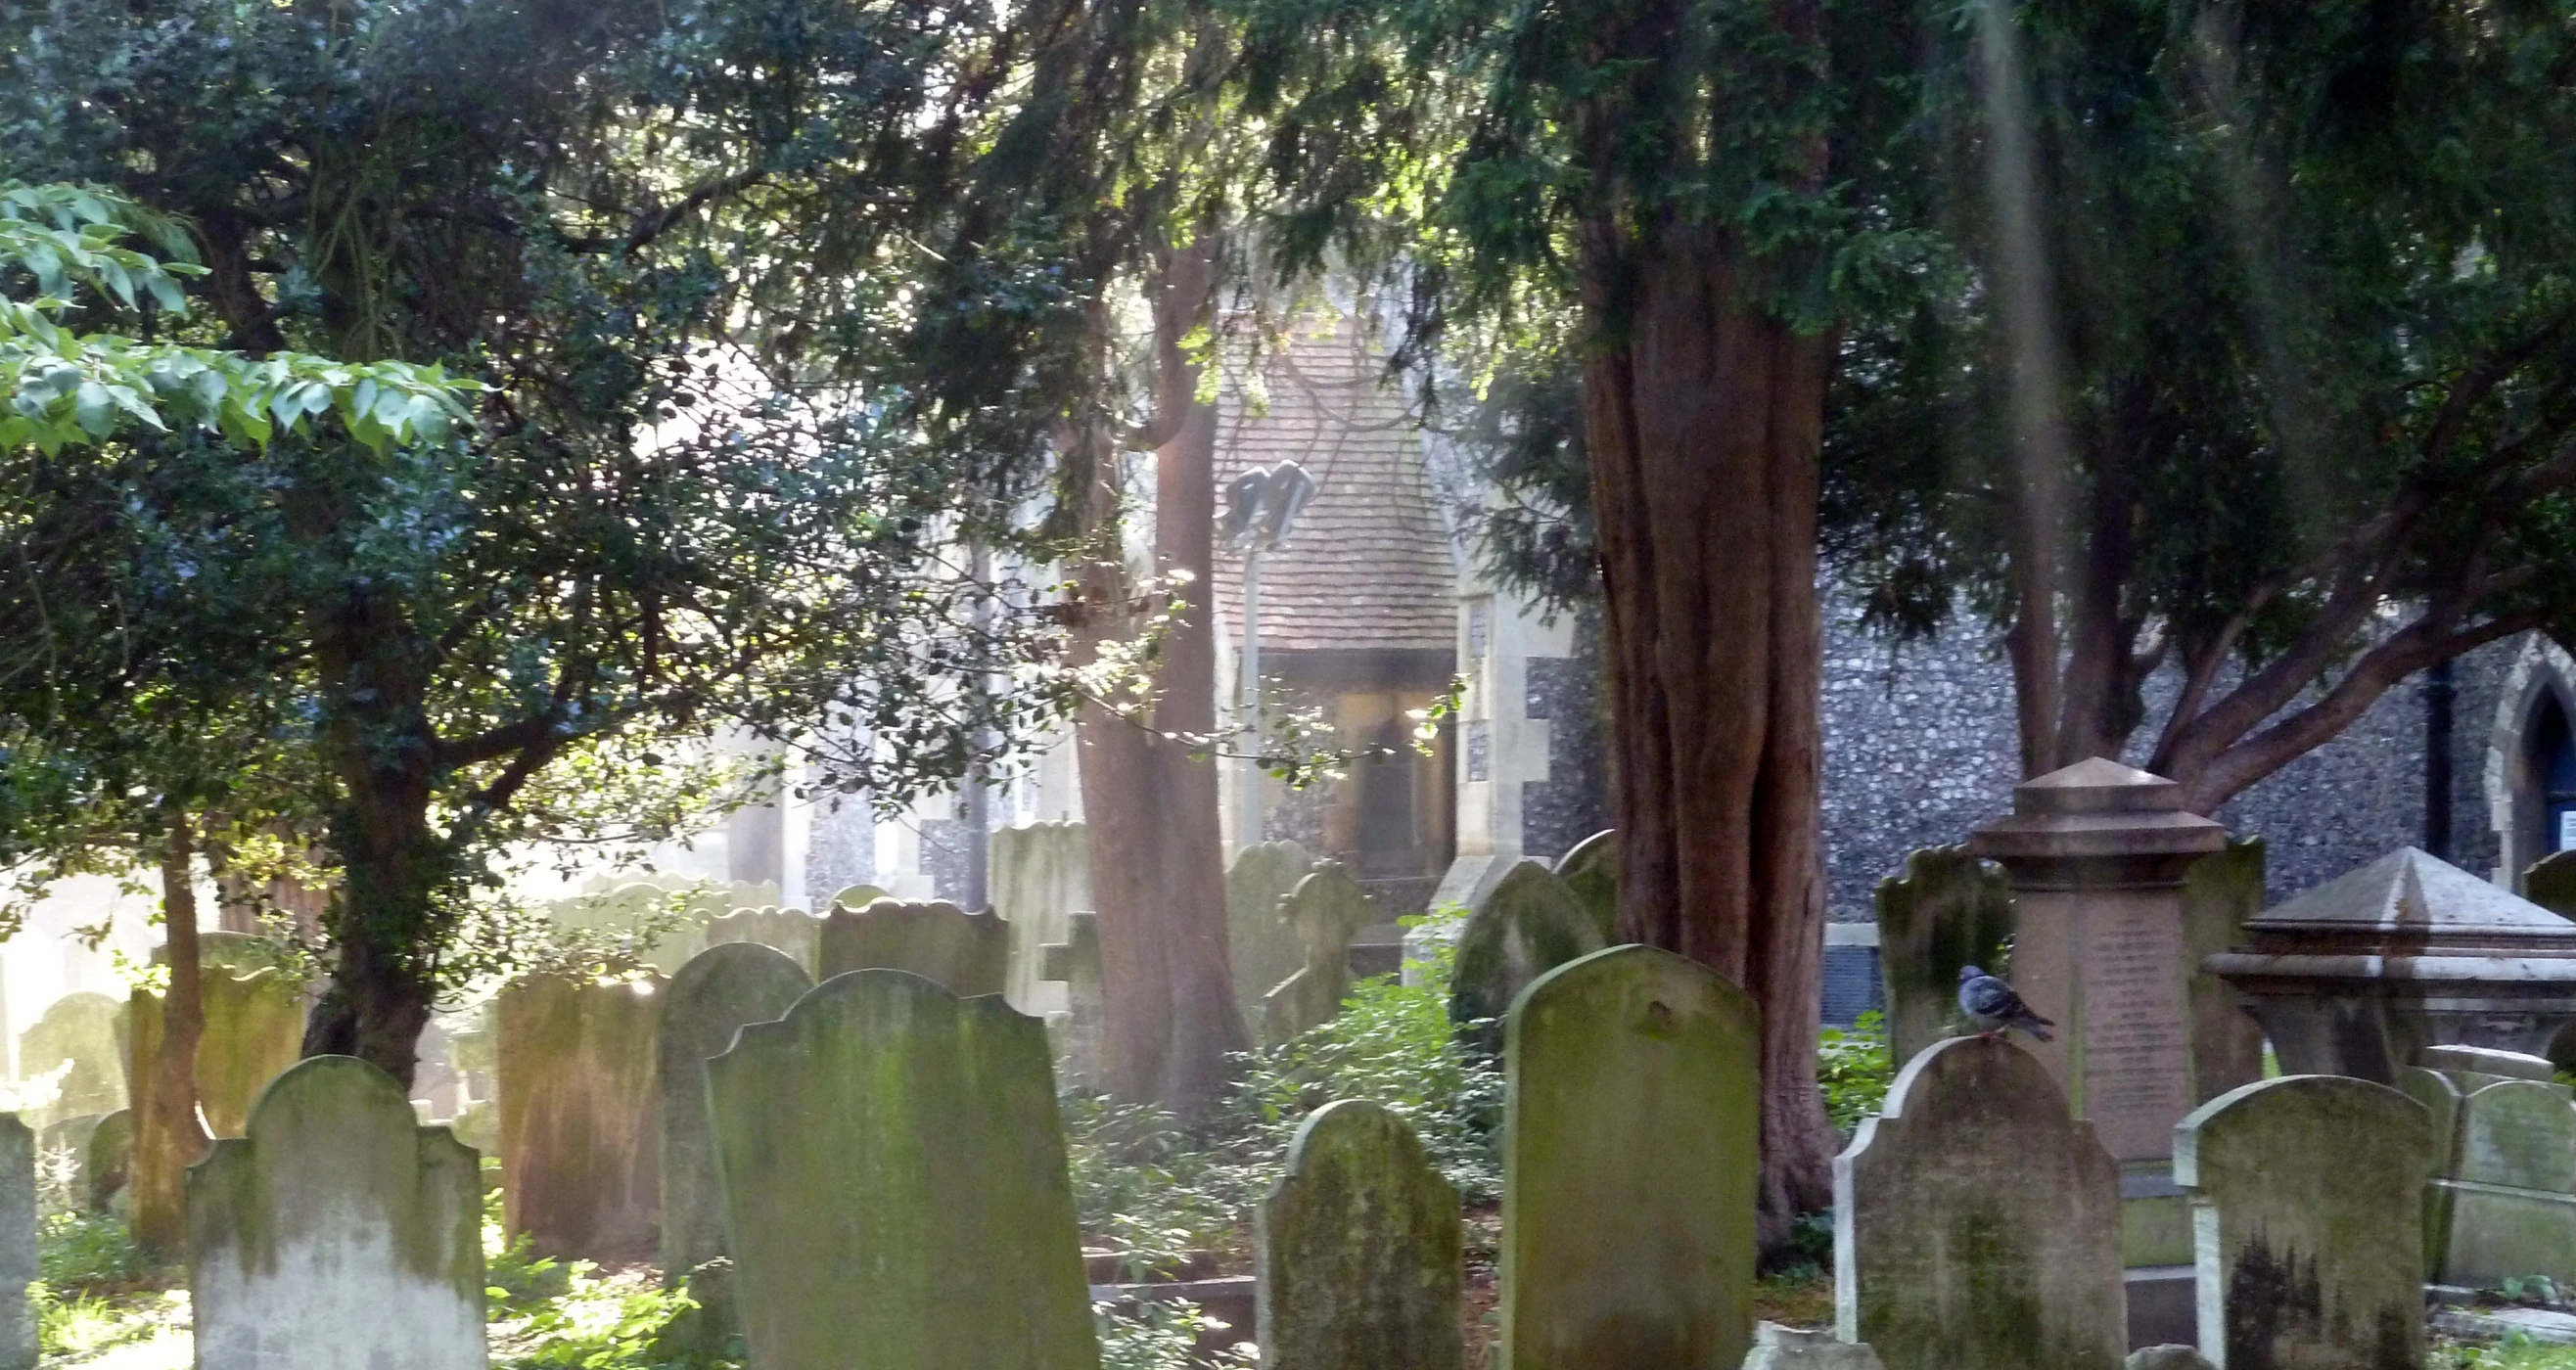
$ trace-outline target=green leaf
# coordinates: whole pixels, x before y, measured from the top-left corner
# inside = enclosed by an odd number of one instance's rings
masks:
[[[94,381],[82,381],[78,387],[74,407],[75,419],[81,429],[95,438],[104,438],[112,431],[116,406],[114,398],[106,387]]]

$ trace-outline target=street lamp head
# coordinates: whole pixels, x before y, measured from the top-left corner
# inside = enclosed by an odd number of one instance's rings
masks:
[[[1318,489],[1316,480],[1297,462],[1284,461],[1272,467],[1255,467],[1239,475],[1228,485],[1228,506],[1220,522],[1221,531],[1238,553],[1284,547],[1296,518]]]

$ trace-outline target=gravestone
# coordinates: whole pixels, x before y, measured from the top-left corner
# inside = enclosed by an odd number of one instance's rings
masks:
[[[1043,972],[1044,946],[1069,942],[1071,914],[1094,907],[1090,883],[1087,829],[1081,822],[1037,822],[1000,828],[989,836],[987,886],[994,912],[1009,924],[1012,934],[1010,981],[1005,992],[1015,1008],[1043,1019],[1070,1010],[1061,981],[1050,980]]]
[[[658,882],[632,881],[611,888],[555,901],[547,906],[550,920],[559,928],[582,931],[622,942],[635,961],[667,976],[703,946],[705,923],[734,905],[722,890],[703,886],[667,888]],[[666,923],[648,936],[647,927]]]
[[[2426,1195],[2427,1267],[2438,1283],[2490,1289],[2515,1276],[2547,1275],[2562,1289],[2576,1288],[2576,1112],[2568,1087],[2547,1081],[2505,1079],[2442,1097],[2455,1083],[2432,1072],[2414,1070],[2406,1085],[2430,1076],[2441,1089],[2407,1088],[2406,1093],[2431,1107],[2435,1141],[2434,1179]]]
[[[659,980],[608,983],[550,975],[528,977],[508,985],[497,999],[500,1151],[507,1233],[528,1236],[537,1255],[612,1261],[649,1255],[655,1248],[658,1175],[655,1075],[658,1020],[663,999]]]
[[[770,906],[754,909],[737,909],[709,920],[705,937],[708,947],[741,943],[759,944],[782,952],[812,976],[819,962],[819,944],[823,920],[800,909]]]
[[[2119,1169],[2084,1121],[2071,1117],[2063,1093],[2033,1057],[2002,1039],[1974,1036],[1938,1041],[1911,1059],[1893,1084],[1879,1116],[1865,1120],[1834,1165],[1837,1335],[1872,1345],[1890,1370],[2120,1370],[2127,1348]]]
[[[1096,1370],[1099,1361],[1044,1029],[997,996],[960,998],[921,976],[873,968],[833,978],[799,1000],[782,1021],[745,1026],[730,1050],[707,1063],[708,1089],[739,1306],[753,1363],[765,1370],[843,1370],[854,1365],[925,1370]]]
[[[194,1062],[199,1105],[212,1137],[243,1136],[251,1108],[268,1083],[300,1059],[306,1008],[301,985],[278,969],[264,966],[242,974],[227,966],[210,962],[201,966],[200,987],[204,1024]],[[164,997],[159,991],[138,989],[130,995],[127,1075],[132,1108],[139,1114],[150,1108],[164,1023]]]
[[[2263,1077],[2263,1032],[2250,1014],[2243,993],[2204,966],[2207,957],[2224,953],[2245,942],[2245,925],[2262,911],[2265,895],[2265,848],[2260,838],[2232,842],[2223,850],[2200,857],[2188,867],[2183,880],[2183,919],[2190,978],[2187,989],[2194,1102],[2202,1102]]]
[[[1605,945],[1617,941],[1616,926],[1619,882],[1619,851],[1617,830],[1604,830],[1580,841],[1560,858],[1554,871],[1597,923]]]
[[[2138,1349],[2130,1354],[2124,1370],[2213,1370],[2206,1358],[2201,1355],[2195,1347],[2177,1344],[2164,1344]]]
[[[1751,1334],[1760,1051],[1759,1012],[1749,997],[1704,966],[1657,949],[1626,945],[1585,956],[1540,975],[1512,1007],[1507,1033],[1500,1353],[1497,1370],[1737,1370]]]
[[[2177,1130],[2173,1175],[2193,1203],[2200,1350],[2220,1370],[2355,1366],[2379,1370],[2411,1370],[2424,1364],[2422,1198],[2435,1146],[2425,1110],[2394,1089],[2349,1077],[2292,1076],[2246,1085],[2194,1110]]]
[[[861,909],[877,900],[891,897],[888,891],[868,883],[860,883],[844,887],[835,893],[826,905],[826,909],[837,906],[854,910]]]
[[[1237,1002],[1247,1024],[1261,1022],[1261,1001],[1270,990],[1302,967],[1306,956],[1299,939],[1280,912],[1279,904],[1314,867],[1314,859],[1303,846],[1292,840],[1253,844],[1239,851],[1226,875],[1226,908],[1228,927],[1228,956]]]
[[[2554,853],[2532,864],[2524,872],[2522,893],[2526,899],[2563,917],[2576,918],[2576,849]]]
[[[1347,957],[1353,936],[1374,917],[1374,902],[1338,863],[1319,863],[1280,903],[1280,913],[1304,946],[1305,965],[1263,996],[1261,1025],[1265,1042],[1278,1046],[1336,1016],[1352,984]]]
[[[129,1110],[119,1109],[100,1118],[86,1145],[83,1164],[86,1210],[93,1213],[123,1212],[123,1200],[130,1174],[134,1137],[133,1116]]]
[[[1523,988],[1544,973],[1604,947],[1598,926],[1563,882],[1541,862],[1525,859],[1514,864],[1479,900],[1459,930],[1450,1009],[1452,1021],[1462,1025],[1495,1020],[1477,1039],[1490,1048],[1502,1038],[1499,1023]]]
[[[19,1057],[21,1079],[43,1075],[68,1063],[55,1103],[36,1111],[43,1121],[85,1115],[104,1114],[125,1108],[129,1101],[118,1021],[124,1007],[104,994],[82,991],[58,998],[20,1038]]]
[[[709,1261],[725,1256],[723,1211],[707,1111],[704,1062],[727,1050],[742,1025],[777,1020],[814,985],[810,975],[784,952],[756,941],[713,945],[684,965],[668,986],[658,1031],[656,1084],[659,1098],[661,1249],[666,1282],[677,1284]]]
[[[1063,1082],[1070,1088],[1098,1089],[1105,1085],[1105,993],[1096,913],[1078,910],[1067,917],[1067,940],[1042,947],[1041,973],[1045,980],[1061,984],[1067,1009],[1047,1019]]]
[[[419,1127],[403,1091],[389,1075],[352,1056],[309,1057],[275,1080],[254,1109],[246,1137],[222,1140],[188,1175],[188,1237],[196,1364],[202,1370],[473,1370],[486,1364],[478,1157],[441,1127]]]
[[[1256,1212],[1257,1316],[1264,1370],[1465,1370],[1460,1310],[1463,1275],[1459,1197],[1426,1159],[1417,1136],[1401,1118],[1374,1102],[1346,1098],[1326,1105],[1301,1123],[1289,1148],[1285,1171]]]
[[[1743,1364],[1743,1370],[1883,1370],[1883,1365],[1874,1348],[1866,1344],[1843,1341],[1828,1332],[1791,1328],[1767,1321],[1756,1324],[1752,1348]]]
[[[39,1264],[36,1141],[34,1133],[16,1115],[0,1114],[0,1370],[34,1370],[40,1358],[36,1311],[29,1298],[29,1286],[39,1278]]]
[[[856,911],[840,905],[824,919],[820,935],[818,980],[828,980],[855,970],[876,968],[904,970],[924,977],[961,996],[1000,994],[1006,988],[1011,929],[991,912],[969,913],[946,901],[921,902],[880,899]]]
[[[1969,1030],[1957,1010],[1958,971],[1971,963],[2004,974],[2002,951],[2013,933],[2013,902],[2000,872],[1959,847],[1935,847],[1910,852],[1903,876],[1883,879],[1876,890],[1880,974],[1885,1002],[1885,1020],[1893,1063],[1899,1068],[1935,1041]]]
[[[88,1209],[87,1169],[89,1144],[106,1115],[85,1115],[49,1124],[34,1135],[40,1189],[48,1206],[77,1211]]]

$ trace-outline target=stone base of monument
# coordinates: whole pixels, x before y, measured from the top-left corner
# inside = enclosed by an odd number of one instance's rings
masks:
[[[2199,1344],[2194,1266],[2188,1265],[2135,1267],[2125,1272],[2129,1348],[2135,1350],[2166,1344]]]

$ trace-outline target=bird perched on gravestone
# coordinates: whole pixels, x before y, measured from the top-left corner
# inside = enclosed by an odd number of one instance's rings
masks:
[[[2019,1027],[2041,1042],[2053,1041],[2053,1035],[2047,1030],[2055,1024],[2031,1010],[2012,987],[2003,979],[1986,973],[1979,967],[1970,964],[1960,970],[1958,982],[1958,1004],[1964,1015],[1986,1036],[1995,1036]]]

